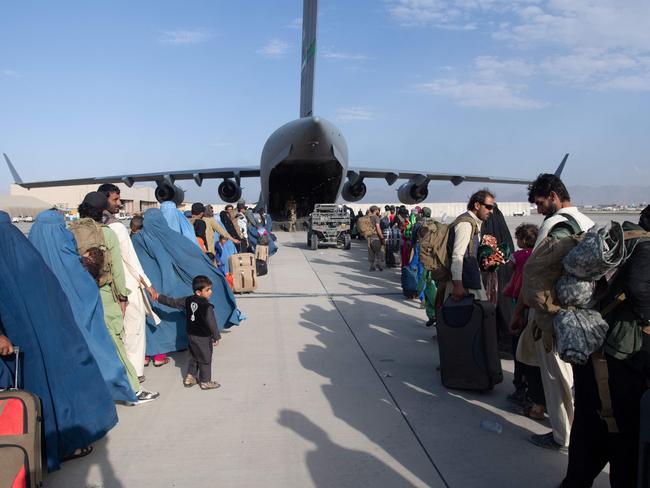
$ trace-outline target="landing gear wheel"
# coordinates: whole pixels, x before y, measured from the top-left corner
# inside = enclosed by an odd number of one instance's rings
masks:
[[[313,250],[317,250],[318,248],[319,241],[318,236],[314,235],[316,234],[311,234],[310,241],[310,248]]]
[[[350,250],[351,248],[351,238],[350,234],[345,234],[344,238],[344,242],[343,249],[346,250]]]

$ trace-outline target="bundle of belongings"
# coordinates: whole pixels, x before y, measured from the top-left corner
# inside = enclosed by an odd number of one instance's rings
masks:
[[[650,241],[650,234],[634,224],[613,222],[608,229],[595,226],[585,233],[562,239],[546,238],[531,255],[524,269],[524,286],[521,293],[525,303],[534,310],[535,336],[543,340],[547,352],[551,351],[554,345],[561,359],[572,364],[585,365],[591,355],[602,349],[606,338],[616,342],[618,334],[608,333],[608,324],[603,318],[625,299],[624,294],[618,293],[615,299],[605,303],[603,297],[611,295],[610,284],[614,282],[617,274],[639,243]]]

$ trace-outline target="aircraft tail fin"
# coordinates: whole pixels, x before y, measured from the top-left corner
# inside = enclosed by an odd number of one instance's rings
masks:
[[[313,115],[313,100],[314,78],[316,51],[316,36],[317,28],[318,0],[303,0],[302,44],[301,81],[300,117],[307,117]]]
[[[3,153],[4,158],[11,174],[14,180],[15,184],[20,185],[22,185],[23,181],[22,179],[16,170],[6,153]]]
[[[559,177],[560,177],[563,171],[567,160],[569,156],[569,153],[566,153],[560,164],[556,170],[554,174]]]

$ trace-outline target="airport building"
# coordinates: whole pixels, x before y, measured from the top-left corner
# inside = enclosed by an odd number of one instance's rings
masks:
[[[97,190],[99,185],[95,184],[91,185],[66,186],[58,187],[36,188],[29,190],[14,184],[10,186],[10,197],[7,202],[10,203],[11,196],[20,197],[32,197],[48,204],[50,207],[55,206],[60,209],[65,210],[75,210],[87,193]],[[131,189],[124,184],[118,183],[121,193],[121,198],[124,208],[124,212],[128,214],[133,214],[143,212],[149,208],[160,206],[154,195],[155,189],[152,187],[136,184]]]

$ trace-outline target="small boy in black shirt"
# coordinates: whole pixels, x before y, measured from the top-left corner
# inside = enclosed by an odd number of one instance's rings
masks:
[[[184,298],[173,298],[158,294],[158,302],[167,306],[185,310],[187,318],[186,327],[188,337],[190,357],[187,374],[183,382],[185,387],[191,387],[197,384],[197,370],[199,379],[198,384],[202,390],[217,389],[221,384],[211,380],[211,367],[213,347],[217,345],[221,337],[217,324],[214,312],[214,307],[209,301],[212,291],[212,283],[208,277],[200,275],[194,278],[192,284],[194,295]]]

